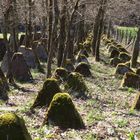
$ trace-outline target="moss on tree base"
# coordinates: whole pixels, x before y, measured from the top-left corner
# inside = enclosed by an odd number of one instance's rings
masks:
[[[52,102],[51,103],[47,112],[46,117],[44,123],[45,124],[49,124],[58,126],[63,129],[71,128],[78,129],[84,128],[84,124],[82,119],[80,115],[76,109],[73,103],[71,98],[68,93],[57,93],[53,98]]]
[[[31,140],[31,138],[28,132],[24,123],[24,120],[20,118],[16,115],[12,113],[8,113],[0,115],[0,140]]]

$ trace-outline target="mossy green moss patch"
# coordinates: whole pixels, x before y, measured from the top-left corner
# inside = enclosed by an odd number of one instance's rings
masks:
[[[65,80],[66,80],[68,76],[68,71],[64,68],[60,67],[56,69],[54,73],[54,77],[57,79],[62,80],[60,79]]]
[[[82,119],[80,115],[75,107],[69,94],[67,93],[57,93],[53,98],[52,102],[51,103],[47,112],[46,117],[44,123],[45,124],[49,124],[58,126],[63,129],[70,128],[78,129],[83,128],[84,128],[84,124]]]
[[[8,113],[0,115],[0,140],[31,140],[31,138],[28,132],[24,123],[24,120],[18,117],[16,114],[12,113]]]
[[[65,86],[66,90],[67,90],[73,95],[76,97],[84,97],[87,95],[85,94],[88,90],[88,89],[84,81],[83,76],[79,73],[75,72],[71,72],[73,73],[69,74],[66,85]]]
[[[46,79],[46,80],[43,85],[43,87],[39,92],[37,97],[32,107],[33,108],[37,107],[38,106],[40,107],[45,106],[49,106],[50,102],[51,102],[53,97],[56,93],[61,92],[61,90],[58,84],[58,81],[54,78],[50,78]]]

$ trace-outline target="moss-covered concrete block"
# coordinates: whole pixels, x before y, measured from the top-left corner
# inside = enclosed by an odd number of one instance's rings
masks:
[[[48,109],[44,123],[45,124],[49,124],[58,126],[63,129],[71,128],[78,129],[84,128],[84,123],[80,115],[75,107],[69,94],[67,93],[57,93],[53,98],[53,99]]]
[[[82,98],[87,96],[86,95],[85,93],[89,90],[88,89],[84,81],[83,77],[80,73],[74,72],[73,72],[69,74],[66,85],[65,86],[66,90],[68,91],[74,96],[78,98]]]
[[[120,62],[121,64],[121,62],[120,58],[116,57],[115,57],[111,59],[110,60],[110,65],[116,67]]]
[[[60,67],[56,69],[54,73],[54,77],[57,79],[66,81],[64,80],[66,80],[68,76],[68,71],[64,68]]]
[[[140,76],[132,72],[129,72],[125,74],[123,78],[121,86],[124,87],[130,87],[138,89],[140,89]]]
[[[140,91],[136,96],[136,97],[132,106],[132,109],[140,110]]]
[[[56,79],[54,78],[50,78],[46,79],[46,80],[43,85],[43,87],[39,92],[35,101],[32,107],[33,108],[38,107],[49,106],[50,102],[51,102],[53,97],[56,93],[61,92],[61,90],[58,84]]]
[[[115,72],[115,74],[123,75],[128,72],[132,72],[134,71],[123,63],[121,63],[117,65]]]
[[[31,140],[31,137],[28,132],[23,119],[18,117],[16,114],[12,113],[8,113],[0,115],[0,140]]]
[[[119,55],[119,59],[120,57],[121,61],[125,63],[125,62],[130,61],[131,57],[128,53],[124,52],[121,52]]]
[[[85,77],[90,77],[92,75],[90,70],[90,66],[86,63],[84,62],[82,62],[78,64],[74,71],[79,73],[83,75]]]

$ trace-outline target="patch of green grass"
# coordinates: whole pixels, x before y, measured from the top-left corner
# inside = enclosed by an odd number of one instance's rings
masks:
[[[97,101],[93,99],[89,99],[91,100],[88,100],[86,104],[87,106],[91,106],[92,107],[96,102]]]
[[[128,137],[128,140],[135,140],[135,136],[134,132],[130,132],[128,135],[129,139]]]
[[[121,32],[122,30],[124,34],[126,37],[127,32],[130,33],[131,33],[132,37],[135,37],[137,35],[138,29],[137,27],[127,27],[117,26],[117,30],[118,28]]]
[[[88,114],[86,120],[87,120],[87,124],[90,125],[94,124],[95,122],[104,120],[104,118],[105,118],[101,112],[96,109],[95,110],[91,110]]]
[[[130,93],[134,93],[134,89],[132,88],[128,88],[128,92]]]
[[[126,127],[128,125],[128,121],[124,119],[120,119],[122,120],[118,120],[115,122],[118,126],[120,128]]]
[[[86,133],[88,134],[84,135],[83,139],[86,140],[97,140],[98,139],[96,135],[92,133]]]

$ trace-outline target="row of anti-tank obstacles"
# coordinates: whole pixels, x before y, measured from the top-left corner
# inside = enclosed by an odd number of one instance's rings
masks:
[[[43,87],[39,92],[35,101],[31,108],[32,112],[36,107],[40,107],[44,106],[48,107],[47,110],[46,116],[44,120],[43,124],[49,124],[56,125],[63,129],[69,128],[80,129],[85,127],[85,125],[80,115],[74,105],[71,96],[83,98],[84,97],[85,99],[86,95],[87,87],[83,79],[83,76],[87,77],[92,76],[90,70],[90,66],[87,59],[88,55],[87,51],[86,50],[82,50],[77,54],[76,69],[73,65],[71,61],[67,61],[66,69],[62,68],[57,68],[54,73],[53,78],[49,78],[44,82]],[[139,88],[140,86],[140,70],[138,69],[135,71],[130,68],[130,61],[131,57],[127,50],[112,39],[102,38],[103,42],[108,49],[110,56],[110,65],[114,66],[116,67],[115,74],[123,75],[122,86],[126,86],[135,88]],[[22,140],[31,140],[31,138],[25,126],[23,119],[19,118],[16,114],[12,113],[7,113],[0,116],[0,129],[1,139],[6,139],[8,135],[8,140],[12,139],[17,140],[21,139]],[[137,96],[137,100],[135,103],[134,108],[138,109],[139,105],[139,96]],[[63,93],[64,90],[62,90],[60,85],[64,85],[64,89],[65,89],[70,92],[68,93]]]
[[[135,69],[131,68],[131,54],[127,51],[124,46],[118,43],[113,39],[109,39],[104,36],[102,40],[103,40],[103,43],[106,47],[108,51],[110,60],[110,65],[114,67],[116,67],[114,74],[122,76],[122,81],[120,87],[128,87],[133,88],[139,90],[140,90],[140,64],[138,61],[137,64],[137,68]],[[140,93],[138,93],[135,99],[131,109],[133,110],[134,109],[140,110]]]
[[[88,54],[86,50],[81,50],[78,54],[76,60],[75,67],[68,59],[67,63],[66,68],[57,68],[54,73],[52,77],[53,78],[48,78],[44,83],[42,88],[39,92],[37,96],[35,101],[31,107],[31,111],[34,112],[35,108],[44,106],[47,107],[47,111],[46,116],[44,120],[43,125],[49,124],[54,125],[56,125],[63,129],[71,128],[76,129],[81,129],[85,128],[85,125],[80,115],[74,105],[71,97],[82,98],[87,98],[86,92],[87,94],[88,90],[83,77],[91,77],[92,75],[90,71],[90,66],[87,58]],[[17,140],[30,140],[32,139],[29,133],[28,132],[23,119],[19,117],[14,113],[8,113],[0,115],[0,139]],[[64,89],[61,88],[61,85],[64,85]],[[65,93],[65,91],[67,91],[70,93]],[[17,54],[20,55],[22,54]]]

